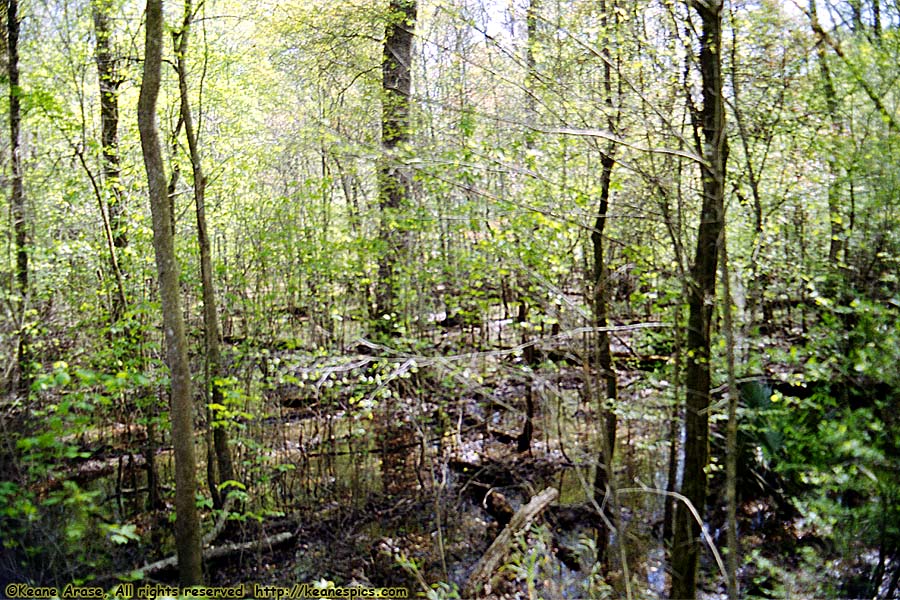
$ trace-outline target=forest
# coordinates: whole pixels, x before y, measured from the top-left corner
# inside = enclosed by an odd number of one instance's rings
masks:
[[[563,598],[898,598],[900,589],[900,172],[900,2],[868,0],[1,0],[0,10],[0,197],[4,251],[0,280],[0,597],[272,597],[291,589],[292,597]]]

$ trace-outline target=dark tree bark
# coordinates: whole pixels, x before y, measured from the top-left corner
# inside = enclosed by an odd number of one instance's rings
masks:
[[[100,208],[109,240],[110,266],[117,283],[118,293],[113,302],[111,319],[114,323],[121,317],[125,309],[126,301],[122,274],[117,251],[127,247],[127,237],[122,221],[122,194],[120,180],[120,167],[118,143],[118,89],[122,81],[118,73],[112,47],[113,34],[110,20],[111,0],[94,0],[91,5],[96,43],[95,58],[98,73],[101,115],[101,144],[103,163],[103,191],[100,195]]]
[[[525,100],[527,123],[537,123],[536,85],[537,81],[536,64],[534,49],[537,42],[537,23],[540,7],[539,0],[530,0],[526,10],[526,29],[527,33],[526,48]],[[533,425],[534,409],[533,369],[538,363],[534,346],[529,343],[529,330],[523,327],[520,341],[526,347],[523,355],[524,361],[528,368],[525,395],[525,417],[521,432],[517,438],[517,451],[521,453],[530,452],[534,429]],[[517,276],[515,287],[520,297],[519,313],[517,323],[525,323],[528,308],[523,293],[524,286]],[[527,130],[525,138],[525,147],[530,150],[534,148],[536,135],[533,130]]]
[[[211,390],[212,404],[223,405],[224,399],[221,383],[222,377],[220,339],[220,329],[217,310],[217,303],[213,279],[211,253],[205,210],[205,193],[207,180],[203,170],[197,134],[189,101],[186,60],[190,28],[193,17],[193,8],[191,0],[185,0],[182,27],[175,37],[176,57],[176,69],[178,74],[180,98],[180,113],[188,144],[192,168],[200,255],[206,354],[206,374],[207,388]],[[226,429],[211,422],[215,458],[218,478],[214,476],[209,483],[213,499],[221,501],[217,486],[224,481],[234,480],[234,470]],[[210,411],[209,416],[214,420],[214,412]]]
[[[412,48],[417,15],[416,0],[391,0],[386,23],[382,65],[382,154],[378,170],[379,204],[381,215],[379,234],[383,246],[380,254],[375,299],[378,330],[384,333],[396,331],[396,265],[406,244],[406,236],[399,222],[400,212],[411,196],[411,181],[397,154],[399,149],[410,140],[410,109]]]
[[[613,409],[618,397],[618,381],[611,353],[609,335],[605,329],[608,325],[608,268],[605,260],[603,246],[603,235],[608,213],[610,187],[612,171],[615,164],[612,147],[608,147],[601,160],[600,201],[591,238],[593,249],[594,325],[598,328],[596,354],[597,364],[605,384],[598,392],[602,425],[601,451],[595,473],[594,486],[594,497],[600,505],[608,491],[616,441],[617,417]],[[605,534],[598,542],[598,551],[605,551],[606,539]]]
[[[677,392],[669,418],[667,479],[666,490],[667,494],[664,503],[663,532],[663,540],[668,545],[673,541],[674,531],[675,498],[672,494],[677,491],[677,482],[679,439],[681,419],[681,412]],[[681,362],[682,353],[681,344],[681,336],[676,333],[674,337],[674,355],[675,359],[673,389],[678,391],[681,387],[679,379],[682,373]],[[680,323],[681,310],[679,306],[676,310],[675,324]]]
[[[381,336],[395,336],[399,330],[399,319],[397,301],[397,264],[406,253],[408,241],[402,214],[411,196],[411,181],[406,167],[398,156],[410,139],[410,108],[412,47],[417,16],[417,0],[390,0],[386,21],[382,63],[382,152],[378,166],[378,197],[380,213],[379,234],[381,246],[378,259],[378,274],[375,292],[375,329]],[[408,423],[399,422],[394,407],[385,402],[377,435],[382,448],[382,476],[386,493],[390,495],[400,493],[416,475],[417,470],[409,465],[408,455],[396,450],[412,443],[414,432]]]
[[[873,16],[873,35],[876,40],[880,40],[882,34],[881,13],[880,0],[873,0],[872,6]]]
[[[180,305],[178,275],[179,269],[175,253],[170,211],[161,147],[156,124],[156,106],[160,87],[163,34],[163,0],[148,0],[146,12],[146,35],[144,67],[138,105],[138,122],[145,168],[147,173],[154,237],[153,242],[158,272],[166,345],[166,358],[171,380],[171,416],[176,478],[176,496],[175,500],[176,520],[175,533],[181,586],[199,585],[202,581],[202,562],[200,548],[200,527],[194,499],[196,488],[191,384],[183,319]]]
[[[20,396],[27,396],[31,382],[31,364],[30,341],[25,321],[25,309],[29,286],[29,272],[28,261],[31,242],[27,226],[20,141],[21,112],[19,78],[19,55],[18,51],[19,31],[18,6],[17,0],[8,0],[6,4],[7,28],[7,46],[8,54],[7,73],[9,81],[9,108],[11,171],[11,196],[10,200],[16,251],[16,268],[15,273],[18,317],[20,321],[17,354],[18,370],[17,391]]]
[[[614,408],[618,400],[618,381],[610,346],[609,334],[605,329],[609,323],[609,271],[604,252],[604,233],[609,211],[611,177],[615,164],[616,145],[610,141],[603,150],[601,158],[600,191],[599,203],[591,236],[593,252],[593,298],[594,324],[597,329],[596,361],[605,385],[599,389],[599,412],[602,422],[601,452],[598,460],[594,481],[594,498],[602,506],[604,498],[611,489],[611,475],[616,441],[617,417]],[[601,26],[605,40],[601,52],[604,64],[604,91],[607,116],[607,127],[615,135],[619,127],[620,113],[614,106],[613,68],[609,14],[615,14],[615,2],[608,8],[605,0],[600,0]],[[603,556],[607,548],[608,532],[601,525],[597,543],[598,555]],[[607,508],[612,509],[613,503],[605,502]]]
[[[686,391],[686,430],[684,471],[682,493],[703,516],[707,489],[706,469],[708,464],[708,417],[710,381],[710,330],[712,311],[715,304],[718,249],[724,224],[724,185],[727,154],[724,101],[722,91],[722,18],[723,0],[691,0],[690,5],[700,16],[702,23],[699,60],[703,90],[703,104],[699,118],[702,128],[697,150],[704,160],[700,167],[703,195],[695,258],[691,271],[687,340]],[[672,551],[673,584],[671,596],[675,598],[695,598],[701,526],[683,506],[677,510]]]
[[[128,240],[122,221],[122,201],[118,133],[119,110],[118,105],[119,94],[118,90],[123,80],[118,73],[111,42],[113,34],[110,20],[111,0],[94,0],[92,7],[96,44],[95,58],[98,71],[100,94],[101,120],[101,141],[103,161],[103,174],[105,185],[109,192],[109,218],[116,248],[121,249],[127,246]]]

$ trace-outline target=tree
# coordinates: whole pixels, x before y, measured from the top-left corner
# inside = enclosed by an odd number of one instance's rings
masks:
[[[845,221],[842,215],[840,186],[833,180],[839,177],[839,162],[836,152],[832,151],[828,155],[827,161],[829,174],[832,180],[828,185],[828,205],[831,234],[828,256],[829,263],[836,268],[841,262],[846,260],[846,240]],[[843,133],[843,124],[840,118],[837,94],[829,65],[824,41],[820,40],[816,46],[819,69],[821,76],[821,81],[829,119],[835,136],[840,137]],[[822,31],[818,21],[815,0],[811,0],[809,6],[810,21],[814,32]],[[854,11],[854,15],[858,16],[858,12]]]
[[[28,332],[29,398],[0,397],[0,578],[54,586],[90,576],[99,566],[130,571],[176,543],[161,511],[176,503],[180,528],[193,501],[217,514],[210,551],[236,550],[221,481],[231,477],[216,448],[230,450],[242,484],[234,494],[260,533],[285,525],[277,514],[302,514],[331,525],[337,543],[316,553],[327,579],[351,572],[352,532],[378,530],[386,540],[365,570],[372,585],[401,583],[397,558],[423,586],[437,588],[468,565],[457,549],[486,543],[536,484],[558,476],[562,494],[547,523],[509,547],[508,572],[492,594],[657,596],[675,570],[675,596],[700,594],[698,582],[748,595],[893,597],[900,582],[900,488],[897,483],[900,326],[897,319],[900,247],[897,100],[897,3],[817,0],[818,28],[790,2],[769,1],[451,0],[433,5],[381,2],[191,0],[170,6],[162,59],[173,67],[155,98],[167,178],[180,173],[164,206],[159,159],[148,153],[155,207],[129,203],[144,179],[139,132],[152,139],[153,107],[147,101],[156,59],[125,49],[148,22],[158,37],[159,10],[119,0],[50,0],[19,4],[20,168],[24,175],[28,287],[21,305],[9,166],[0,211],[8,215],[0,313],[1,377],[16,384],[18,331]],[[198,473],[184,468],[193,392],[205,433],[194,438]],[[200,580],[196,538],[178,531],[186,582]],[[117,297],[109,262],[116,251],[127,269],[127,296]],[[138,128],[132,109],[141,76],[129,64],[149,67]],[[729,148],[723,143],[720,93],[728,106]],[[715,542],[697,550],[701,521]],[[671,562],[661,565],[658,517]],[[672,546],[674,506],[679,510],[677,546]],[[196,385],[187,385],[183,342]],[[876,5],[886,29],[873,36]],[[819,51],[826,60],[831,90],[824,85]],[[728,535],[728,565],[716,556]],[[142,504],[145,488],[161,502]],[[596,532],[595,544],[571,545]]]
[[[194,495],[196,490],[191,383],[183,321],[179,296],[179,269],[174,246],[174,235],[171,227],[172,219],[156,121],[156,105],[160,88],[163,36],[163,0],[148,0],[146,14],[146,33],[144,67],[138,104],[138,120],[143,158],[148,180],[153,232],[153,238],[162,307],[166,346],[166,361],[170,372],[172,433],[176,475],[176,543],[181,586],[202,584],[202,563],[200,545],[200,530]]]
[[[26,314],[27,301],[29,290],[29,256],[31,243],[26,215],[20,136],[21,120],[21,92],[19,76],[19,37],[20,29],[17,0],[7,0],[6,7],[7,48],[8,52],[7,73],[9,81],[9,101],[10,147],[12,179],[10,201],[15,242],[16,258],[15,278],[16,284],[16,317],[19,321],[19,329],[17,345],[18,380],[17,389],[20,396],[27,396],[31,381],[31,355]]]
[[[710,355],[710,326],[715,302],[718,255],[724,223],[724,193],[727,152],[724,97],[722,91],[722,20],[723,0],[692,0],[689,4],[700,16],[702,23],[699,60],[702,85],[702,109],[692,109],[696,131],[697,152],[703,159],[700,168],[702,198],[695,256],[691,270],[688,295],[689,313],[686,341],[687,362],[685,379],[686,391],[686,431],[682,493],[702,516],[706,500],[709,433],[708,415],[711,374]],[[673,579],[672,596],[676,598],[695,598],[701,526],[685,507],[680,507],[676,515],[672,556]]]
[[[101,147],[103,167],[103,187],[107,201],[104,203],[101,195],[100,211],[105,220],[109,217],[107,226],[112,243],[109,248],[111,268],[116,279],[119,292],[113,303],[111,319],[115,323],[122,315],[126,301],[118,253],[127,246],[128,240],[122,220],[123,200],[118,135],[119,111],[119,87],[123,81],[118,72],[116,58],[113,53],[113,32],[110,20],[113,0],[92,0],[91,7],[96,43],[95,58],[98,76],[100,95],[101,133]]]
[[[610,272],[604,253],[604,233],[609,215],[610,191],[617,147],[615,142],[609,140],[601,154],[600,190],[594,226],[590,236],[593,250],[593,307],[594,324],[597,329],[596,363],[605,385],[600,388],[601,440],[601,451],[594,479],[594,496],[598,504],[603,504],[603,499],[611,490],[613,462],[615,452],[617,421],[615,410],[618,399],[618,379],[612,357],[609,334],[606,329],[609,323]],[[605,0],[600,1],[602,35],[605,41],[601,50],[603,66],[603,94],[607,113],[606,126],[612,134],[617,135],[621,118],[621,81],[616,92],[613,83],[613,70],[620,66],[618,52],[614,64],[611,50],[615,28],[617,10],[616,1],[611,0],[609,8]],[[605,550],[606,535],[598,546],[600,550]]]
[[[382,153],[378,168],[378,194],[380,213],[379,236],[383,247],[379,258],[376,303],[377,328],[382,332],[395,331],[397,317],[394,313],[397,308],[396,288],[397,284],[397,263],[407,244],[400,213],[411,197],[411,181],[401,156],[410,138],[410,109],[412,48],[417,15],[417,0],[391,0],[388,10],[382,57]]]
[[[182,28],[175,34],[176,60],[180,97],[180,114],[188,144],[193,176],[194,199],[196,208],[197,232],[200,256],[204,327],[206,354],[206,385],[212,392],[212,404],[217,407],[224,406],[224,395],[222,389],[224,375],[221,366],[220,331],[216,295],[213,279],[210,243],[207,227],[205,195],[207,179],[203,169],[197,133],[190,105],[186,65],[189,35],[193,17],[193,8],[191,0],[185,0]],[[227,432],[223,424],[216,422],[215,415],[221,408],[208,411],[209,426],[212,430],[215,463],[217,467],[218,477],[211,477],[209,482],[214,501],[218,505],[220,501],[217,486],[225,481],[231,481],[235,478]]]
[[[517,439],[517,449],[519,453],[530,452],[533,434],[534,404],[535,395],[533,383],[533,370],[538,363],[534,345],[528,341],[528,332],[526,328],[527,302],[522,283],[517,283],[515,287],[520,288],[520,302],[517,321],[523,328],[521,342],[525,347],[523,358],[528,370],[525,394],[525,418],[522,430]],[[539,80],[535,55],[535,49],[539,45],[538,32],[538,22],[540,11],[540,0],[529,0],[525,14],[527,36],[525,50],[525,64],[526,70],[524,83],[526,120],[530,123],[538,123],[537,100],[537,84]],[[535,132],[527,129],[525,140],[526,151],[533,153],[535,149]]]

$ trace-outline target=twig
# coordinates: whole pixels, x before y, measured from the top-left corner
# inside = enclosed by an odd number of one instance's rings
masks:
[[[643,486],[639,488],[627,488],[618,490],[619,493],[652,493],[664,496],[672,497],[683,502],[699,525],[704,539],[709,547],[720,570],[723,577],[727,580],[727,571],[721,556],[701,517],[692,502],[685,496],[679,493]]]

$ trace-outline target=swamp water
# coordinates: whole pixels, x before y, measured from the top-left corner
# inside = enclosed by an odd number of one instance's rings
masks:
[[[534,436],[529,453],[517,453],[515,438],[523,427],[523,386],[515,381],[499,384],[488,397],[430,400],[412,397],[392,402],[392,414],[336,402],[329,406],[285,407],[278,398],[270,399],[267,417],[247,420],[232,430],[232,450],[248,500],[216,544],[290,530],[297,535],[291,543],[269,555],[249,552],[217,570],[215,583],[257,580],[267,582],[331,580],[338,584],[402,585],[422,591],[421,583],[449,582],[462,588],[472,568],[502,528],[490,509],[491,497],[502,498],[513,512],[548,485],[559,489],[559,499],[511,549],[500,585],[509,591],[537,586],[543,596],[585,597],[600,580],[593,545],[598,517],[589,500],[596,446],[594,408],[583,401],[575,384],[561,380],[535,389]],[[629,574],[644,596],[662,595],[666,582],[663,547],[656,536],[664,507],[660,494],[623,494],[621,512]],[[620,486],[633,488],[644,483],[659,490],[665,487],[666,449],[658,440],[667,414],[648,405],[620,415],[617,478]],[[616,535],[612,534],[608,562],[610,583],[621,588],[623,565]],[[122,492],[121,477],[114,474],[92,484],[110,497]],[[158,452],[156,463],[164,482],[172,473],[171,453]],[[198,474],[205,473],[205,449],[198,435]],[[146,486],[145,469],[138,468],[134,489]],[[204,530],[219,518],[205,508]],[[163,534],[161,555],[171,552],[171,539]]]

